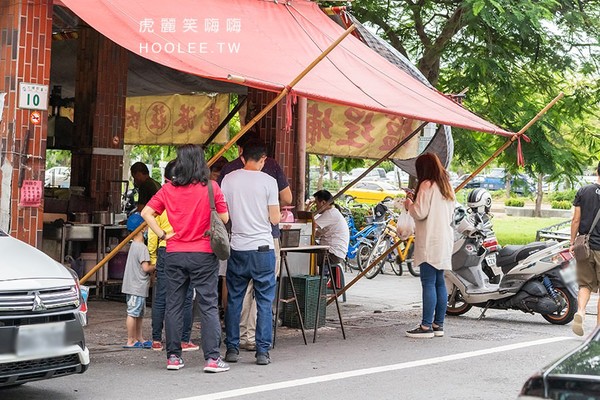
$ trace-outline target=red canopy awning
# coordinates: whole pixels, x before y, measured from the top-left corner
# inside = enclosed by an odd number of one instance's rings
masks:
[[[229,75],[244,77],[244,85],[270,91],[280,91],[342,34],[344,30],[328,18],[315,3],[304,0],[285,1],[251,0],[85,0],[62,0],[61,2],[99,32],[134,53],[175,69],[211,79],[227,81]],[[436,91],[427,87],[390,63],[350,35],[293,88],[293,93],[318,101],[340,104],[473,130],[505,135],[513,135],[475,115]]]

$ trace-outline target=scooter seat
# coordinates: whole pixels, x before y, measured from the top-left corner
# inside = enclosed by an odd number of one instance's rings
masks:
[[[505,274],[518,264],[518,262],[543,249],[552,245],[554,243],[548,242],[534,242],[524,245],[509,245],[501,248],[498,253],[496,259],[496,264],[501,267],[504,274]]]

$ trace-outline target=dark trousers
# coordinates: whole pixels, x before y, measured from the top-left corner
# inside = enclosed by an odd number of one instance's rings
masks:
[[[165,274],[165,263],[164,259],[166,254],[166,249],[160,246],[157,250],[156,275],[157,279],[154,288],[154,298],[152,304],[152,341],[162,341],[162,335],[164,324],[166,306],[167,290],[167,282]],[[190,285],[184,307],[182,342],[189,342],[191,339],[191,335],[193,320],[193,287]]]
[[[178,253],[166,253],[165,260],[165,274],[167,281],[167,296],[165,322],[167,358],[172,354],[181,356],[181,340],[182,336],[184,303],[190,286],[196,290],[198,307],[200,311],[201,339],[205,360],[209,358],[217,359],[220,355],[220,349],[221,329],[218,308],[218,261],[215,255],[211,253],[191,252],[180,252]]]

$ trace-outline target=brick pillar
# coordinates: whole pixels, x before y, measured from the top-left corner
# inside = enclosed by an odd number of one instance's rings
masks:
[[[1,118],[0,127],[0,228],[7,231],[12,235],[32,245],[40,247],[43,223],[43,208],[19,207],[19,191],[20,172],[23,179],[44,181],[45,159],[48,114],[46,110],[41,111],[41,125],[30,125],[29,118],[31,111],[18,109],[18,96],[19,82],[49,85],[50,73],[52,18],[52,0],[29,1],[23,0],[0,0],[0,96],[5,93],[4,106],[0,111]],[[21,154],[25,144],[25,154]],[[23,143],[28,135],[29,141]]]
[[[94,199],[90,207],[96,210],[107,210],[109,205],[109,195],[114,201],[119,201],[119,194],[120,186],[110,184],[110,180],[122,180],[123,156],[123,142],[128,60],[127,51],[88,26],[80,29],[77,68],[75,102],[75,134],[73,140],[72,172],[71,185],[86,186],[86,194]]]
[[[255,126],[261,137],[265,140],[268,153],[279,163],[287,177],[294,197],[293,204],[296,204],[296,196],[299,191],[296,185],[299,180],[297,175],[301,172],[298,169],[297,136],[296,131],[297,105],[292,105],[292,117],[293,119],[290,130],[286,130],[286,123],[287,119],[286,106],[288,98],[284,98],[259,121]],[[275,98],[278,94],[250,88],[248,90],[248,113],[247,120],[251,119]]]

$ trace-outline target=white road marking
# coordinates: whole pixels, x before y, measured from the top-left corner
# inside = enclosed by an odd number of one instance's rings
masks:
[[[360,376],[393,371],[441,363],[459,360],[530,347],[569,340],[574,340],[577,338],[569,337],[556,337],[551,338],[512,344],[491,348],[455,354],[444,356],[389,365],[348,371],[306,378],[292,380],[237,389],[203,395],[179,399],[180,400],[206,400],[223,399],[264,392],[306,385],[350,378]]]

